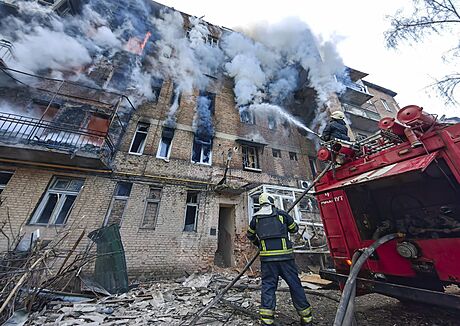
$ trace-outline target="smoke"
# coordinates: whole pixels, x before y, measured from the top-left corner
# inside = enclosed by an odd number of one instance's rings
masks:
[[[193,127],[195,134],[199,136],[199,138],[204,139],[210,139],[214,136],[214,132],[212,120],[211,109],[211,100],[205,96],[198,96],[197,101],[196,113],[194,119],[193,123]]]

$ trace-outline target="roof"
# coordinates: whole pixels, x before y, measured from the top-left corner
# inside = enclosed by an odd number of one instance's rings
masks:
[[[391,90],[378,85],[372,83],[367,81],[363,80],[364,85],[365,85],[371,88],[375,89],[379,91],[387,94],[391,96],[391,97],[395,97],[397,94],[397,93]]]
[[[361,79],[367,76],[368,76],[368,74],[352,68],[348,67],[346,67],[346,72],[347,72],[349,76],[352,81],[356,81]]]

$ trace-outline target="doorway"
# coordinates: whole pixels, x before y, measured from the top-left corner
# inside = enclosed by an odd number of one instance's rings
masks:
[[[221,206],[219,210],[218,237],[218,245],[217,250],[215,254],[215,258],[214,262],[216,266],[223,267],[230,267],[234,266],[234,260],[233,253],[234,247],[235,225],[235,210],[234,206]]]

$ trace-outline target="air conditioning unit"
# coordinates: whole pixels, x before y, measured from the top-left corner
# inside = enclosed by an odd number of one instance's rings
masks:
[[[305,190],[309,188],[311,184],[311,181],[304,180],[300,180],[298,181],[299,187],[300,188]]]

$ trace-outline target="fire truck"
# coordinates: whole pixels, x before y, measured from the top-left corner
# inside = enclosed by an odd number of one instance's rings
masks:
[[[460,309],[460,296],[450,293],[456,291],[460,285],[460,124],[448,123],[437,120],[436,116],[428,114],[419,106],[411,105],[401,109],[395,118],[383,118],[379,123],[379,132],[363,140],[352,143],[341,141],[333,141],[323,144],[317,155],[321,161],[336,163],[316,184],[315,192],[335,269],[327,269],[320,271],[323,278],[336,281],[343,286],[349,274],[353,255],[385,235],[398,233],[402,236],[382,245],[371,255],[362,268],[357,280],[357,294],[379,293],[404,300],[421,301],[426,303]]]

